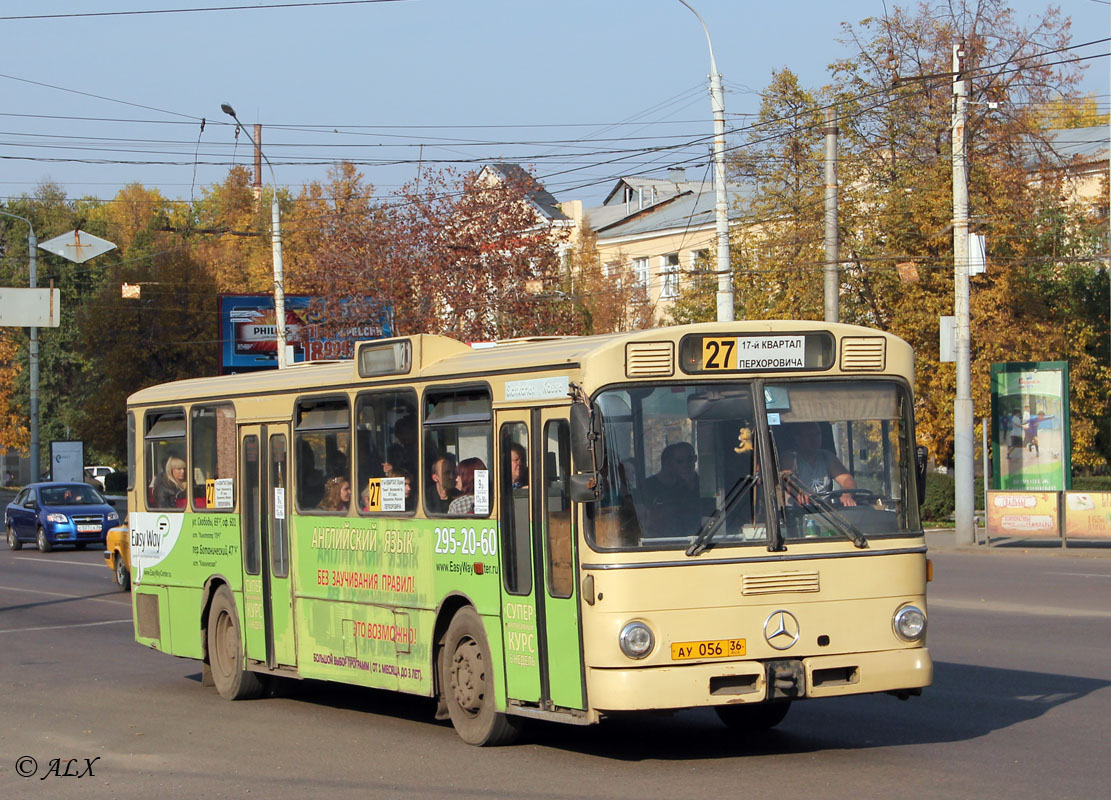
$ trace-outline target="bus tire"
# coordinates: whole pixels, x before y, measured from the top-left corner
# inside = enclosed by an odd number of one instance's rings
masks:
[[[493,670],[489,647],[481,620],[473,608],[468,606],[460,609],[453,618],[445,636],[440,669],[440,678],[452,724],[461,738],[468,743],[479,746],[498,746],[512,743],[520,733],[521,721],[496,710]]]
[[[207,633],[208,637],[208,654],[213,681],[220,695],[229,700],[253,699],[261,696],[264,686],[258,674],[245,670],[241,643],[242,641],[233,597],[226,585],[218,588],[213,597],[209,612]]]
[[[723,705],[713,707],[719,718],[727,727],[738,732],[756,732],[770,729],[779,724],[786,716],[792,703],[788,700],[770,702]]]

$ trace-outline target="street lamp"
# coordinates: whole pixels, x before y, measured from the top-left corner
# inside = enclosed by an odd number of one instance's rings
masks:
[[[730,260],[730,247],[728,225],[728,201],[725,180],[725,140],[724,95],[721,76],[717,69],[708,28],[700,15],[686,0],[678,0],[696,16],[704,30],[709,48],[711,72],[710,79],[710,95],[714,118],[714,148],[715,164],[714,179],[716,194],[717,269],[718,275],[717,308],[717,322],[734,321],[734,302]]]
[[[30,466],[32,482],[40,480],[39,388],[39,356],[38,327],[30,326],[29,358],[30,410]],[[38,243],[31,221],[19,215],[0,210],[0,214],[21,220],[29,226],[28,242],[29,254],[29,288],[33,289],[37,288],[37,261],[36,254]]]
[[[284,293],[284,278],[282,258],[280,223],[280,211],[277,190],[277,185],[272,165],[246,128],[237,118],[234,108],[225,102],[221,107],[222,112],[233,118],[255,148],[262,156],[271,172],[272,184],[272,246],[273,268],[273,290],[275,309],[277,355],[278,369],[286,368],[286,327]]]

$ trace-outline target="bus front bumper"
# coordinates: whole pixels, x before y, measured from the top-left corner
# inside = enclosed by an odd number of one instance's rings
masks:
[[[795,699],[828,697],[881,692],[916,692],[932,683],[933,665],[927,647],[896,650],[763,661],[733,661],[632,668],[587,668],[588,697],[592,708],[604,711],[662,710],[743,703],[754,703],[772,699],[775,695],[769,691],[769,670],[792,669],[805,678],[796,689]]]

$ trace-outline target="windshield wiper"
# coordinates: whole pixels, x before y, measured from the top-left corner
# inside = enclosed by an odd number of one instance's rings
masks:
[[[701,531],[685,551],[686,555],[691,557],[699,555],[709,547],[710,542],[724,521],[727,512],[732,506],[736,499],[753,485],[759,476],[757,472],[738,480],[723,500],[721,508],[716,509],[714,513],[704,525]]]
[[[844,535],[851,539],[857,548],[868,548],[868,543],[863,533],[850,522],[835,508],[831,502],[811,491],[796,478],[793,473],[786,471],[781,473],[781,479],[792,489],[800,495],[806,495],[809,499],[806,505],[812,505]]]

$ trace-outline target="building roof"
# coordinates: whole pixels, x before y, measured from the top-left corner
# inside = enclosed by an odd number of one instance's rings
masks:
[[[694,229],[715,223],[716,194],[711,183],[658,181],[657,201],[640,208],[635,204],[609,202],[602,206],[584,210],[584,214],[601,239],[635,236],[685,228]],[[752,197],[753,187],[727,183],[728,213],[730,220],[740,217],[740,208]],[[629,179],[623,178],[607,198],[611,198],[624,185],[639,189],[644,187],[643,179]],[[677,191],[666,191],[668,186],[676,187]]]
[[[537,179],[517,164],[506,162],[495,162],[487,165],[484,169],[488,169],[496,173],[504,180],[518,181],[522,186],[529,186],[528,197],[538,212],[548,221],[569,222],[569,218],[562,213],[556,200],[553,195],[549,193]]]

